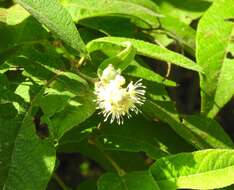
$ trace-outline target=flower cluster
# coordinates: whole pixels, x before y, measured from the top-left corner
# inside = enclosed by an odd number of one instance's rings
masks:
[[[136,105],[142,105],[145,100],[144,94],[145,96],[145,86],[142,85],[141,80],[139,80],[135,83],[131,82],[125,88],[124,86],[126,82],[124,77],[121,75],[120,70],[116,70],[111,64],[103,71],[99,81],[95,83],[95,93],[97,97],[96,101],[98,105],[97,108],[101,110],[101,112],[105,118],[104,121],[107,121],[109,117],[112,124],[115,119],[119,125],[123,123],[123,118],[125,115],[129,118],[131,117],[130,110],[137,114],[139,111]]]

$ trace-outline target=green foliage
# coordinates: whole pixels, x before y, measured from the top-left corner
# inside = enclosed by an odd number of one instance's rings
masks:
[[[126,16],[132,18],[136,18],[142,21],[151,26],[156,27],[158,22],[157,21],[157,17],[161,16],[161,15],[145,7],[130,1],[112,0],[108,1],[102,0],[96,1],[98,0],[89,0],[85,1],[79,0],[61,0],[61,1],[65,8],[67,8],[70,13],[72,16],[74,21],[78,22],[81,20],[88,18],[104,16],[115,15],[121,15]]]
[[[233,189],[234,179],[234,157],[232,137],[224,130],[228,127],[220,120],[224,105],[233,102],[234,87],[234,31],[234,4],[231,0],[151,0],[17,0],[15,1],[0,1],[0,189],[9,190],[53,190],[57,189],[100,190],[165,190],[188,189]],[[63,155],[75,160],[75,166],[67,168],[76,172],[62,175],[64,167]],[[184,110],[180,108],[181,99],[190,101],[182,103],[190,107],[200,100],[196,88],[201,95],[201,112],[197,109]],[[124,115],[123,125],[119,126],[116,121],[110,124],[109,119],[117,111],[116,117]],[[182,84],[194,80],[186,94]],[[137,105],[138,115],[128,108],[132,104]],[[118,74],[106,70],[111,63]],[[105,104],[103,109],[108,114],[102,115],[100,108],[101,102]],[[179,98],[174,95],[178,90],[184,95]],[[200,83],[195,80],[195,75],[199,75]],[[146,98],[136,97],[137,92]],[[142,105],[136,104],[139,99],[143,101]],[[118,100],[116,109],[114,100]],[[70,179],[75,179],[72,185]],[[233,118],[232,114],[226,117]]]
[[[86,55],[85,47],[83,42],[73,22],[71,17],[63,7],[55,0],[50,1],[42,0],[38,1],[28,0],[16,0],[16,2],[23,6],[26,10],[30,12],[37,20],[46,26],[50,30],[56,34],[61,39],[73,48],[82,54]]]
[[[133,172],[131,173],[126,174],[123,176],[119,176],[116,174],[112,173],[108,173],[104,175],[99,179],[98,184],[98,190],[106,190],[110,188],[110,187],[114,190],[136,190],[141,189],[154,190],[159,190],[159,188],[156,182],[155,182],[149,172]]]
[[[234,93],[233,84],[233,73],[234,69],[233,65],[233,58],[228,56],[230,53],[233,57],[233,52],[231,48],[233,43],[233,30],[234,26],[232,22],[227,20],[234,17],[234,4],[230,1],[216,1],[213,5],[204,15],[200,21],[198,26],[197,37],[197,51],[196,55],[198,64],[202,66],[204,70],[204,75],[200,75],[201,81],[202,112],[210,117],[214,117],[217,113],[232,97]]]
[[[162,158],[156,161],[151,167],[151,171],[161,190],[162,189],[190,188],[193,189],[207,189],[220,188],[229,185],[233,183],[231,179],[233,167],[233,150],[207,150],[199,151],[191,153],[183,153],[176,155]]]
[[[191,60],[181,55],[168,50],[168,49],[160,47],[156,45],[151,44],[147,42],[132,39],[124,38],[108,37],[104,37],[106,38],[100,38],[96,40],[91,41],[87,46],[88,51],[90,52],[104,48],[106,43],[108,44],[109,43],[115,45],[122,46],[126,46],[126,44],[122,43],[128,41],[132,43],[135,48],[136,48],[137,54],[156,59],[161,60],[166,62],[170,62],[176,65],[189,69],[200,72],[202,72],[202,70],[199,65],[197,65]]]

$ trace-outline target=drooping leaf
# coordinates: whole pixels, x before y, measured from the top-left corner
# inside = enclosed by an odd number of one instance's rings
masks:
[[[189,153],[183,153],[172,156],[162,158],[156,161],[151,167],[151,172],[154,178],[158,184],[161,190],[176,189],[212,189],[221,188],[230,185],[234,183],[233,177],[234,163],[234,150],[216,149],[209,149],[211,150],[206,150]]]
[[[44,0],[40,0],[36,1],[32,0],[16,0],[16,2],[23,6],[26,10],[30,12],[37,20],[46,26],[50,30],[53,32],[61,39],[66,43],[76,50],[82,55],[87,57],[87,52],[86,52],[84,43],[81,38],[74,24],[70,15],[57,0],[49,0],[51,1]]]
[[[164,77],[150,69],[150,68],[143,60],[138,57],[136,59],[131,61],[128,66],[122,73],[124,75],[143,79],[149,81],[154,82],[168,86],[176,86],[176,83]],[[102,50],[104,54],[111,58],[111,57],[115,57],[118,53],[119,52],[123,51],[123,47],[114,46],[110,45],[110,46],[106,44],[101,50]],[[103,61],[104,60],[99,61],[102,63]]]
[[[130,41],[136,49],[137,50],[137,54],[156,59],[172,63],[179,66],[192,70],[200,72],[202,72],[202,70],[200,66],[196,64],[191,60],[185,57],[184,56],[169,50],[165,48],[160,47],[154,44],[149,43],[144,41],[127,38],[111,37],[103,37],[105,38],[100,38],[92,41],[87,44],[87,48],[89,52],[95,51],[101,49],[102,49],[109,44],[112,45],[121,46],[125,47],[126,45],[122,42]]]
[[[218,112],[232,97],[234,93],[234,85],[233,87],[234,79],[233,75],[234,69],[234,60],[227,55],[231,53],[229,48],[233,42],[233,35],[234,25],[232,22],[228,22],[227,19],[234,17],[234,5],[232,1],[226,0],[227,1],[220,0],[216,0],[210,8],[204,15],[199,22],[197,32],[197,37],[196,41],[197,49],[196,56],[198,64],[202,67],[204,71],[204,75],[200,75],[201,97],[202,101],[202,105],[201,112],[209,116],[210,117],[214,117]]]
[[[136,51],[131,42],[125,42],[127,46],[125,49],[115,56],[113,57],[111,57],[103,61],[100,65],[98,69],[98,73],[100,77],[101,75],[101,74],[106,67],[110,64],[112,64],[116,69],[120,69],[121,71],[125,70],[134,59],[136,52]]]

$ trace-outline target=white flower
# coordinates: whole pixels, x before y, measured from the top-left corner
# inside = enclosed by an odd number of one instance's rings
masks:
[[[141,80],[139,80],[135,83],[131,82],[126,86],[128,87],[123,87],[126,82],[124,77],[121,75],[119,70],[115,70],[111,63],[103,72],[101,77],[100,75],[100,81],[95,83],[95,93],[97,97],[96,101],[98,105],[97,108],[101,110],[101,112],[105,118],[104,121],[107,121],[111,117],[110,123],[114,123],[112,122],[116,119],[118,124],[123,124],[123,118],[126,114],[129,119],[131,117],[130,110],[137,114],[139,111],[136,105],[142,105],[145,100],[144,94],[145,96],[145,86],[142,85]]]

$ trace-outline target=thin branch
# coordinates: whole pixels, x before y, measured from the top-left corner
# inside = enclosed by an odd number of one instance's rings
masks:
[[[89,143],[97,147],[98,150],[103,153],[103,154],[109,162],[110,162],[117,172],[119,176],[124,176],[126,173],[112,158],[105,152],[101,146],[97,144],[94,140],[90,139],[89,138]]]
[[[61,188],[64,190],[68,190],[68,188],[65,184],[55,172],[53,175],[53,177]]]

